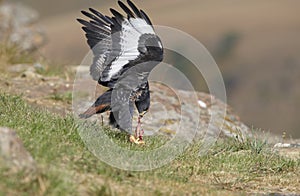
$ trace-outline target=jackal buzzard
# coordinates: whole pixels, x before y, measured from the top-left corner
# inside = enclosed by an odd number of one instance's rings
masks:
[[[87,111],[80,115],[81,118],[87,118],[95,114],[104,112],[110,110],[110,123],[115,126],[132,134],[132,118],[135,105],[139,113],[138,124],[135,132],[135,136],[131,135],[130,140],[136,143],[143,143],[142,138],[143,131],[141,128],[141,124],[140,120],[150,107],[150,96],[148,80],[149,74],[153,68],[163,60],[163,48],[161,40],[156,34],[149,18],[145,12],[137,8],[132,1],[127,0],[128,7],[122,1],[118,1],[119,6],[125,12],[126,17],[114,9],[110,9],[112,16],[106,16],[91,7],[88,11],[81,12],[90,19],[88,21],[81,19],[77,19],[83,26],[82,28],[86,34],[87,42],[93,52],[94,56],[93,62],[90,68],[90,73],[93,79],[100,84],[109,88],[105,93],[101,95]]]

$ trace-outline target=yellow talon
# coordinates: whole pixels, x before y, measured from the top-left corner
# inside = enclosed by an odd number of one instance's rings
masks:
[[[130,141],[131,142],[139,145],[144,144],[146,143],[144,141],[139,139],[140,138],[135,138],[135,136],[131,135],[129,139]]]
[[[129,139],[131,141],[129,142],[135,143],[136,139],[132,134]]]

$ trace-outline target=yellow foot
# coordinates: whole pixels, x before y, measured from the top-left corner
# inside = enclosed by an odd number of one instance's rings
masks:
[[[136,144],[141,145],[145,144],[145,142],[139,138],[134,137],[136,136],[131,135],[129,139],[130,141],[131,142]]]

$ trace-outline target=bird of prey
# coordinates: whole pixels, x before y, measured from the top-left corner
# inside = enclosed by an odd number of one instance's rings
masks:
[[[93,105],[80,115],[81,118],[88,118],[95,114],[102,113],[106,111],[110,111],[110,124],[130,134],[129,141],[139,144],[143,144],[143,130],[141,127],[141,119],[148,110],[150,106],[150,94],[148,81],[148,77],[152,69],[163,60],[163,47],[160,39],[155,32],[152,24],[146,13],[142,10],[137,8],[132,1],[127,0],[127,5],[121,1],[117,3],[125,13],[124,15],[114,9],[110,9],[112,16],[107,16],[92,8],[87,11],[82,11],[82,14],[89,18],[88,20],[76,19],[83,25],[82,29],[85,31],[88,44],[92,50],[94,56],[92,64],[90,68],[90,74],[100,85],[110,88],[106,92],[99,96]],[[135,104],[139,114],[137,127],[134,134],[132,130],[132,121]]]

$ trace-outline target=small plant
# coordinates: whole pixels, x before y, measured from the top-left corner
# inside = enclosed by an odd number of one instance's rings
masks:
[[[257,154],[260,154],[263,150],[267,148],[267,142],[266,140],[262,140],[257,138],[252,138],[248,140],[251,140],[247,142],[249,142],[249,144],[251,151]]]
[[[50,94],[50,99],[52,99],[56,101],[60,101],[65,102],[70,104],[72,100],[72,92],[69,92],[61,93],[56,92],[54,93],[51,95]]]
[[[234,32],[229,32],[225,34],[224,34],[214,52],[214,55],[216,59],[224,59],[232,54],[232,52],[236,46],[238,41],[240,37],[238,33]]]

